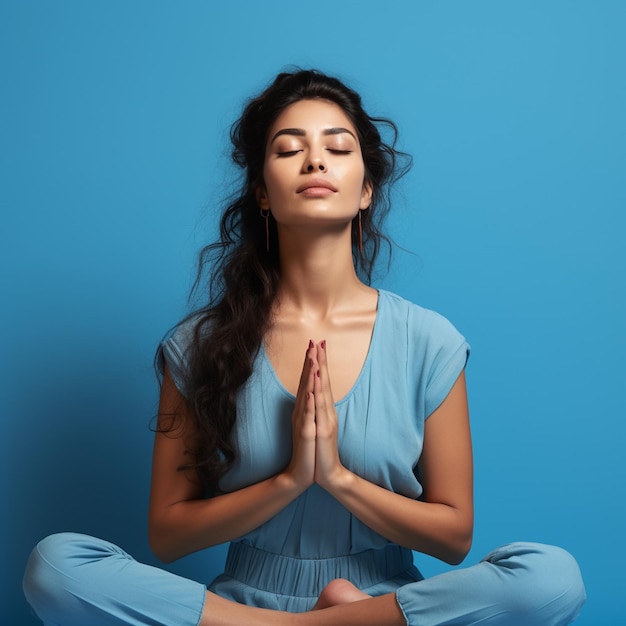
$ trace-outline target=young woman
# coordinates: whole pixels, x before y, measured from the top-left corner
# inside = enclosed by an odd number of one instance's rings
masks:
[[[485,624],[550,626],[571,623],[585,599],[584,589],[576,561],[562,549],[523,542],[498,548],[477,565],[424,580],[412,561],[412,549],[459,564],[470,549],[473,525],[471,443],[464,373],[469,348],[463,337],[441,316],[367,284],[382,240],[380,224],[389,206],[388,185],[398,174],[397,152],[382,141],[378,127],[389,122],[368,117],[357,94],[337,80],[312,70],[280,74],[262,94],[250,102],[233,128],[234,160],[246,172],[242,188],[221,219],[221,241],[204,251],[203,260],[212,259],[212,293],[206,306],[181,323],[158,351],[162,382],[158,429],[155,436],[149,530],[151,547],[166,562],[213,545],[231,541],[225,573],[206,586],[136,562],[116,546],[88,536],[64,533],[47,538],[33,551],[24,580],[26,596],[45,624],[92,626],[97,624],[234,625],[388,625]]]

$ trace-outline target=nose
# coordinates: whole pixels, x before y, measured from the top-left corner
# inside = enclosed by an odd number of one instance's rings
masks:
[[[323,152],[316,149],[312,149],[305,164],[306,171],[310,173],[316,171],[324,172],[327,168],[323,158]]]

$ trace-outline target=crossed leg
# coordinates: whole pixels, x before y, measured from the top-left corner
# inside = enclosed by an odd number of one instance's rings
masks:
[[[406,621],[398,605],[394,593],[373,598],[363,593],[347,581],[339,579],[330,583],[323,591],[313,611],[296,614],[272,610],[255,608],[235,603],[208,592],[201,620],[199,626],[239,626],[243,624],[250,626],[406,626]]]

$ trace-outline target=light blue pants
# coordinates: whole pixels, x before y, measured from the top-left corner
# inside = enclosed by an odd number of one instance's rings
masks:
[[[562,549],[534,543],[514,543],[495,550],[477,565],[421,580],[420,574],[407,560],[407,552],[395,546],[383,554],[364,554],[337,558],[337,573],[367,589],[367,581],[375,581],[378,571],[392,572],[396,566],[402,568],[387,580],[368,587],[380,591],[395,589],[397,600],[409,626],[495,625],[502,626],[553,626],[569,624],[578,614],[585,599],[585,592],[579,569],[574,559]],[[203,609],[206,590],[205,585],[138,562],[115,545],[92,537],[71,533],[62,533],[45,538],[31,553],[24,579],[24,590],[29,603],[46,626],[89,626],[130,625],[197,626]],[[227,574],[218,578],[214,588],[219,593],[234,583],[239,588],[245,588],[246,598],[258,593],[263,605],[270,596],[279,608],[297,611],[298,605],[289,604],[288,595],[257,588],[251,591],[250,580],[256,577],[262,587],[271,584],[272,575],[264,568],[254,571],[259,555],[236,544],[227,561]],[[287,572],[285,579],[310,587],[312,583]],[[318,579],[315,586],[317,593],[327,581],[325,573],[322,580]],[[311,596],[298,608],[305,610],[315,598]],[[302,573],[302,563],[291,558]],[[282,558],[278,554],[262,558]],[[288,598],[282,607],[280,597]],[[315,576],[320,576],[323,570],[316,570]],[[340,577],[328,571],[327,576]],[[328,562],[320,565],[326,570]],[[245,577],[247,584],[239,582]]]

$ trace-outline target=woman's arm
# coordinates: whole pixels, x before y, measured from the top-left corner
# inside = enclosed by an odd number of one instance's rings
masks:
[[[337,449],[337,425],[325,356],[325,346],[320,346],[318,354],[320,374],[315,386],[317,432],[316,481],[365,524],[383,536],[396,543],[433,556],[452,564],[459,564],[470,549],[473,530],[473,464],[466,389],[464,373],[460,375],[445,400],[426,421],[423,450],[419,465],[419,475],[424,488],[423,500],[415,500],[390,491],[360,477],[341,465]]]
[[[185,453],[185,437],[190,437],[190,421],[183,408],[185,404],[166,369],[162,386],[159,409],[159,421],[174,417],[174,430],[165,432],[157,428],[154,445],[149,515],[149,541],[154,554],[163,561],[169,562],[198,550],[234,539],[256,528],[283,509],[313,482],[315,442],[314,406],[312,393],[314,382],[310,356],[314,350],[311,346],[307,352],[293,415],[293,453],[289,466],[280,474],[234,492],[205,499],[197,474],[177,470],[190,459]]]

